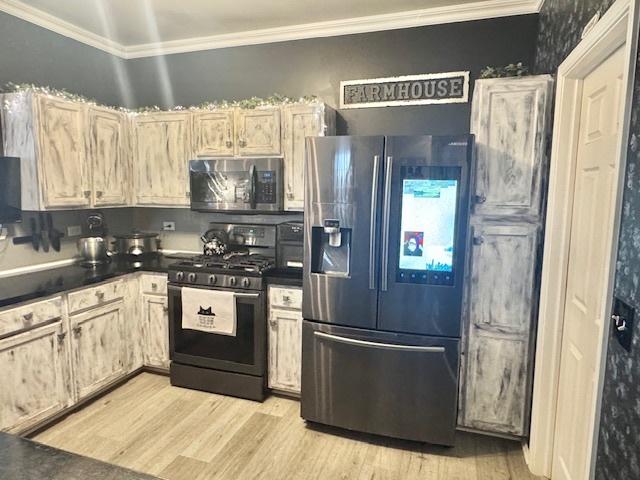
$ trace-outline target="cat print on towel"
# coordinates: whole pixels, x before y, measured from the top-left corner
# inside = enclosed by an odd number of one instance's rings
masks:
[[[212,310],[211,306],[206,309],[200,305],[198,313],[198,317],[199,323],[201,327],[211,328],[215,328],[215,318],[216,314]]]

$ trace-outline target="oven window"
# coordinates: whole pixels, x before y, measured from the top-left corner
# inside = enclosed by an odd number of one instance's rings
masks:
[[[255,333],[255,305],[248,303],[242,303],[237,301],[236,306],[237,327],[235,336],[218,335],[199,331],[181,328],[181,314],[174,321],[175,334],[174,341],[175,352],[188,355],[249,365],[255,365],[254,353]]]

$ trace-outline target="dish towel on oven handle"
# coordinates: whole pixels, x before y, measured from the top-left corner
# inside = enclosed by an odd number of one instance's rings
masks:
[[[234,292],[183,287],[181,291],[182,309],[182,328],[229,336],[236,336],[236,305]]]

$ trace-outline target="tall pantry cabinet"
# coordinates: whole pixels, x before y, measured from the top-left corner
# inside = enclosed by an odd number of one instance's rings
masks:
[[[465,299],[465,325],[460,392],[459,425],[474,430],[520,437],[528,435],[540,265],[548,160],[547,149],[553,82],[549,75],[527,77],[480,80],[476,82],[472,108],[471,129],[476,141],[476,165],[469,243]]]

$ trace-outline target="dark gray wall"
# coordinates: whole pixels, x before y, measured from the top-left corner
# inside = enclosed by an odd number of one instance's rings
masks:
[[[640,432],[640,321],[634,327],[634,338],[631,354],[622,349],[613,337],[609,335],[608,349],[596,466],[596,480],[640,479],[640,451],[637,446]],[[638,310],[640,306],[639,275],[640,267],[640,178],[637,173],[640,166],[640,61],[639,57],[635,82],[630,142],[628,150],[623,209],[615,285],[615,295],[627,301]],[[536,69],[541,73],[553,73],[579,41],[582,28],[599,9],[604,14],[614,0],[546,0],[540,15],[540,27],[537,44]]]
[[[31,83],[63,89],[93,98],[104,104],[115,105],[125,105],[132,100],[127,95],[126,62],[119,58],[4,13],[0,11],[0,87],[9,82],[18,83]]]
[[[184,105],[199,104],[206,100],[233,100],[256,96],[265,97],[276,92],[289,96],[316,95],[333,107],[339,104],[339,84],[342,80],[461,70],[470,70],[474,79],[484,66],[522,61],[530,65],[533,61],[537,15],[522,16],[318,39],[314,39],[178,54],[163,57],[128,60],[127,65],[138,105]],[[467,133],[469,129],[470,104],[396,107],[342,111],[338,127],[339,134],[448,134]]]

